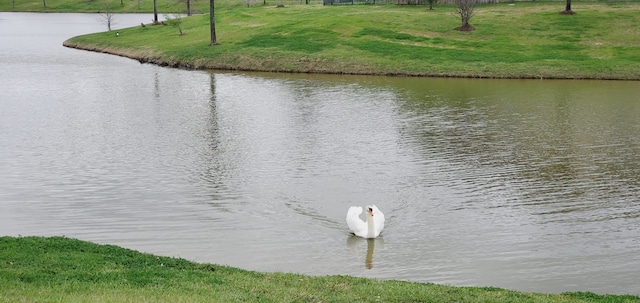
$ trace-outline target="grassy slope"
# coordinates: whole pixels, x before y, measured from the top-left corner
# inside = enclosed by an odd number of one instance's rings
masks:
[[[272,5],[247,8],[238,0],[217,1],[217,29],[220,45],[213,48],[208,46],[209,33],[208,15],[184,19],[185,36],[179,36],[177,30],[168,26],[138,27],[121,31],[122,35],[116,41],[114,33],[104,33],[74,38],[66,43],[71,46],[114,53],[156,63],[188,67],[272,71],[453,76],[474,77],[640,79],[640,3],[575,3],[574,8],[578,15],[562,16],[557,13],[563,9],[563,2],[536,2],[479,6],[471,22],[477,30],[466,34],[452,29],[460,23],[451,6],[439,5],[431,12],[423,6],[400,6],[387,4],[344,6],[299,5],[300,1],[288,1],[285,8],[273,8],[274,0],[266,1]],[[39,0],[0,0],[0,11],[95,12],[103,7],[102,0],[47,0],[47,7]],[[122,7],[119,0],[109,0],[115,12],[148,12],[152,10],[152,1],[124,0]],[[183,12],[186,4],[173,0],[158,0],[159,12]],[[195,12],[208,12],[208,1],[192,1]]]
[[[196,68],[335,73],[384,74],[477,77],[539,78],[640,79],[640,3],[583,3],[573,9],[579,13],[572,16],[559,15],[559,4],[537,2],[480,6],[471,22],[477,29],[471,33],[452,30],[460,22],[452,13],[453,7],[439,6],[432,12],[420,6],[374,5],[337,6],[299,5],[280,8],[262,6],[249,8],[237,6],[217,8],[216,20],[219,46],[208,46],[209,33],[208,14],[183,19],[183,37],[171,26],[156,26],[138,27],[122,30],[119,39],[112,33],[100,33],[76,37],[64,43],[68,46],[104,51],[155,63]]]
[[[156,256],[108,245],[100,245],[62,237],[43,238],[39,237],[0,237],[0,302],[34,302],[45,301],[70,302],[405,302],[640,302],[640,297],[632,296],[598,295],[591,293],[568,293],[556,295],[517,292],[494,288],[451,287],[431,284],[376,280],[341,276],[317,277],[280,273],[257,273],[219,265],[194,263],[182,259]]]

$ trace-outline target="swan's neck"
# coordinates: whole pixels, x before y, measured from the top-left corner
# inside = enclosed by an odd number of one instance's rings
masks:
[[[368,229],[367,236],[368,238],[372,238],[375,236],[375,232],[373,216],[369,215],[367,215],[367,223]]]

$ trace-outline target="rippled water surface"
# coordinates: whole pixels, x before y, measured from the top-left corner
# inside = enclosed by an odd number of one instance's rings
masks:
[[[62,41],[74,35],[105,30],[95,15],[0,13],[0,235],[62,235],[165,255],[265,271],[283,271],[322,275],[343,274],[459,285],[492,286],[539,292],[585,291],[640,294],[640,107],[638,82],[484,80],[361,77],[203,72],[163,68],[118,57],[63,48]],[[388,218],[382,238],[368,241],[350,236],[344,218],[349,205],[377,204]],[[120,27],[150,21],[146,15],[119,16]]]

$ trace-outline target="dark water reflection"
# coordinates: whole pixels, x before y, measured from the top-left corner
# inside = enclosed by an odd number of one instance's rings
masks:
[[[462,285],[496,286],[529,291],[558,292],[572,290],[639,294],[636,281],[640,281],[640,126],[637,82],[477,80],[217,73],[166,69],[116,57],[61,48],[62,41],[78,32],[69,20],[88,26],[96,21],[85,15],[66,15],[41,61],[42,44],[26,42],[5,30],[19,20],[35,24],[44,17],[51,27],[59,17],[51,15],[0,13],[0,37],[9,43],[0,45],[0,113],[0,235],[64,235],[156,253],[259,270],[352,275]],[[349,205],[378,204],[388,219],[382,239],[367,240],[350,237],[343,218]],[[18,28],[31,35],[43,28],[23,25]],[[132,25],[141,22],[130,16]]]

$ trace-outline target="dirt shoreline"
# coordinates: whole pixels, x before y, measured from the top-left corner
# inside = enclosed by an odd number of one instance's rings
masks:
[[[483,75],[448,74],[426,73],[387,73],[347,71],[308,69],[293,70],[289,69],[271,69],[247,68],[238,66],[228,65],[213,64],[205,60],[200,63],[188,63],[175,59],[168,59],[161,55],[145,51],[126,50],[115,48],[106,48],[93,45],[86,45],[74,42],[70,39],[63,42],[64,47],[96,52],[119,56],[135,60],[145,65],[145,63],[168,67],[195,70],[245,71],[250,72],[298,73],[319,74],[362,75],[379,76],[412,77],[465,78],[492,79],[534,79],[541,80],[545,79],[554,80],[596,80],[619,81],[639,81],[640,79],[634,79],[607,77],[580,77],[558,76],[549,76],[541,77],[537,76],[523,75],[515,77],[511,76],[500,77]]]

